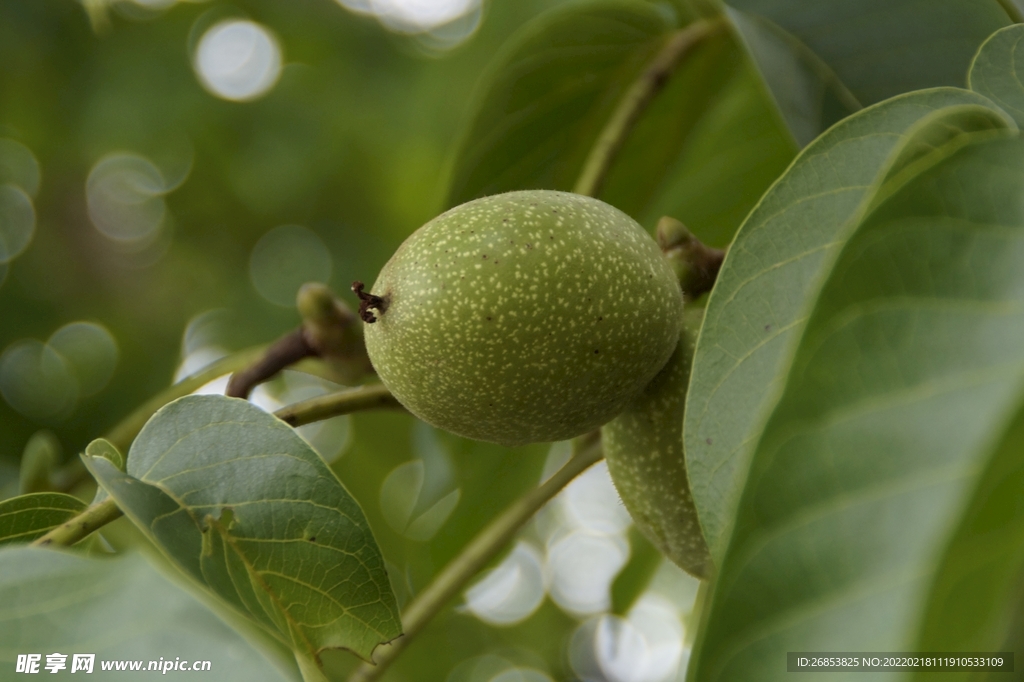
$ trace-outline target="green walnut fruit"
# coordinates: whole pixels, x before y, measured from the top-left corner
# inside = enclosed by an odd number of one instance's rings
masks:
[[[399,402],[424,421],[459,435],[509,445],[568,439],[598,427],[616,415],[656,375],[672,353],[678,339],[683,301],[678,282],[653,239],[629,216],[598,200],[563,192],[534,190],[507,193],[475,200],[449,210],[412,234],[383,268],[369,295],[354,285],[363,300],[366,345],[374,369]]]
[[[664,554],[686,571],[699,578],[708,578],[712,567],[709,551],[698,520],[686,473],[682,435],[685,399],[693,355],[694,334],[689,331],[699,329],[701,310],[685,313],[684,327],[677,348],[664,368],[643,391],[622,413],[602,428],[602,442],[610,474],[623,502],[641,533]]]

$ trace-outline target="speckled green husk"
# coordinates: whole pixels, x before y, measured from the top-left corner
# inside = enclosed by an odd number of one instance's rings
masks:
[[[428,423],[466,437],[509,445],[568,439],[582,434],[612,419],[653,378],[671,355],[678,337],[683,302],[678,283],[653,239],[630,217],[598,200],[563,192],[534,190],[508,193],[472,201],[443,213],[409,237],[382,270],[371,292],[387,301],[385,311],[364,331],[370,359],[383,382],[410,411]]]
[[[623,502],[639,530],[663,553],[683,569],[700,579],[710,577],[712,565],[707,545],[699,524],[686,473],[682,435],[686,391],[693,357],[695,335],[703,311],[686,312],[684,327],[677,348],[664,368],[634,401],[617,417],[602,429],[602,442],[610,474]]]

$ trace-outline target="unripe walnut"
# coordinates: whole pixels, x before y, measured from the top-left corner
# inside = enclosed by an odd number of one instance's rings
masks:
[[[699,578],[708,578],[712,570],[710,554],[699,523],[686,472],[682,432],[686,395],[694,349],[694,342],[703,312],[698,309],[684,314],[684,325],[677,348],[663,369],[624,410],[621,414],[602,428],[602,442],[610,474],[620,497],[639,530],[664,554],[683,569]]]
[[[569,439],[597,427],[614,417],[652,379],[673,352],[679,333],[683,300],[677,280],[653,239],[630,217],[601,201],[565,192],[530,190],[492,196],[465,203],[430,221],[408,238],[383,268],[368,297],[364,294],[365,339],[370,358],[380,378],[404,406],[428,423],[466,437],[509,445]]]

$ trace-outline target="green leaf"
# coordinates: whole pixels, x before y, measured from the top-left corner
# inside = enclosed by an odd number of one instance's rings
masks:
[[[904,92],[939,86],[963,86],[970,62],[978,47],[991,33],[1011,22],[998,0],[830,0],[727,0],[733,7],[768,19],[795,36],[823,60],[861,103],[871,104]]]
[[[22,455],[19,480],[19,489],[22,494],[47,491],[54,489],[51,479],[55,466],[62,458],[62,450],[60,442],[54,434],[47,430],[42,430],[35,433],[27,442]]]
[[[103,661],[141,661],[145,671],[150,661],[169,660],[210,661],[211,667],[207,675],[226,682],[241,681],[282,682],[290,677],[280,670],[284,661],[269,661],[262,648],[249,643],[192,596],[160,575],[142,556],[135,554],[115,559],[91,559],[64,552],[25,547],[0,549],[0,632],[5,633],[0,645],[0,665],[12,674],[19,654],[41,653],[40,672],[46,674],[47,655],[55,652],[67,655],[65,674],[70,674],[74,654],[96,654],[90,680],[125,679],[126,671],[102,671]]]
[[[572,190],[603,130],[632,85],[673,35],[687,28],[651,3],[601,0],[572,4],[547,13],[530,24],[499,53],[477,91],[475,106],[453,163],[448,202],[451,206],[485,195],[519,189],[540,188]],[[745,51],[722,22],[695,43],[633,127],[613,161],[599,196],[651,228],[665,214],[682,220],[707,243],[726,244],[745,215],[798,149]]]
[[[13,543],[27,543],[44,535],[52,529],[63,524],[86,508],[86,504],[73,496],[61,493],[44,492],[46,493],[31,493],[0,501],[0,546]]]
[[[996,651],[1019,650],[1019,640],[1008,648],[1003,648],[1011,637],[1020,637],[1021,598],[1024,593],[1024,507],[1021,503],[1021,492],[1024,486],[1024,411],[1019,411],[1001,441],[994,449],[966,510],[962,513],[952,541],[941,558],[921,620],[921,630],[917,651]],[[953,682],[977,678],[969,673],[947,673],[942,677]],[[924,681],[924,674],[916,676]]]
[[[478,88],[470,120],[458,150],[450,180],[448,205],[455,205],[482,196],[513,190],[534,188],[571,189],[594,142],[622,95],[646,66],[675,25],[673,19],[650,4],[626,0],[600,0],[596,2],[578,2],[548,12],[527,25],[499,51]]]
[[[126,467],[126,463],[123,455],[113,444],[103,438],[93,440],[87,447],[85,453],[86,457],[100,457],[109,461],[117,469],[124,471]]]
[[[83,457],[84,461],[88,462],[88,458],[95,458],[97,457],[105,459],[113,465],[118,470],[124,471],[126,466],[124,455],[111,443],[107,440],[101,438],[93,440],[87,447]],[[93,499],[90,505],[96,505],[106,500],[110,496],[101,484],[97,488]]]
[[[727,9],[727,15],[740,36],[794,138],[801,147],[805,146],[826,129],[846,116],[862,108],[860,103],[825,63],[794,36],[763,17],[752,15],[733,9]]]
[[[751,212],[730,249],[709,301],[696,353],[687,402],[684,433],[688,475],[701,522],[714,557],[721,558],[727,530],[746,472],[747,462],[788,370],[789,349],[800,334],[810,306],[838,251],[869,207],[886,176],[908,167],[943,141],[964,132],[1014,126],[986,99],[968,91],[946,88],[907,94],[866,109],[842,121],[806,148]]]
[[[401,633],[398,611],[381,556],[361,509],[318,455],[287,425],[245,401],[217,396],[189,396],[163,407],[139,434],[130,451],[127,474],[120,472],[104,458],[88,458],[89,469],[125,512],[185,572],[289,644],[300,656],[317,656],[325,649],[346,648],[367,659],[377,644],[389,641]]]
[[[657,95],[630,134],[611,167],[599,198],[619,208],[650,229],[664,215],[680,219],[705,243],[726,246],[742,221],[764,192],[792,160],[798,148],[755,69],[732,33],[724,30],[704,40],[688,54],[663,91]]]
[[[628,537],[630,544],[630,559],[611,583],[611,613],[624,617],[636,601],[647,588],[664,560],[664,556],[635,526],[631,526]]]
[[[1024,85],[1020,74],[1024,73],[1024,50],[1018,60],[1017,51],[1019,44],[1024,38],[1024,25],[1016,24],[1002,29],[993,34],[980,48],[972,63],[968,76],[968,82],[971,89],[991,99],[1014,118],[1020,126],[1024,122]]]
[[[915,162],[899,171],[881,202],[845,242],[822,287],[780,388],[782,393],[758,442],[691,665],[690,680],[767,681],[789,679],[778,658],[788,651],[904,651],[916,648],[921,604],[936,576],[938,555],[948,544],[993,449],[1024,397],[1024,239],[1024,140],[984,137],[966,146],[958,138],[932,152],[930,165]],[[789,222],[791,230],[807,231],[804,222]]]

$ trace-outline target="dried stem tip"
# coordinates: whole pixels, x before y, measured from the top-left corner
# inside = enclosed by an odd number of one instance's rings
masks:
[[[387,301],[383,298],[364,291],[365,285],[360,281],[354,281],[351,288],[360,300],[359,315],[364,322],[371,324],[377,321],[377,317],[370,310],[375,309],[382,314],[386,311],[387,305]]]

